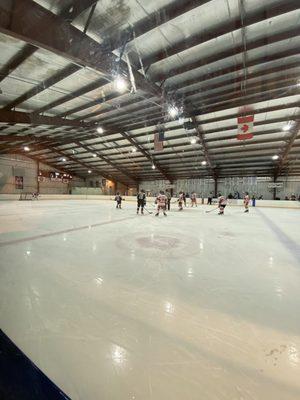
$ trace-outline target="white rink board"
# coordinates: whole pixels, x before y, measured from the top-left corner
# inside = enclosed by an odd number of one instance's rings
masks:
[[[39,196],[39,200],[106,200],[114,201],[114,196],[102,195],[67,195],[55,194],[57,195],[49,194],[43,194]],[[256,207],[266,207],[287,208],[291,208],[300,209],[300,201],[270,200],[256,200]],[[15,201],[19,200],[20,195],[10,194],[0,194],[0,200],[13,200]],[[233,199],[229,201],[230,205],[235,205],[242,206],[243,204],[243,199],[237,200]],[[136,202],[136,196],[122,196],[125,202]],[[156,199],[153,197],[148,197],[147,199],[148,203],[153,203]],[[201,205],[201,199],[197,199],[198,205]],[[176,202],[176,198],[172,198],[172,202]],[[207,197],[204,200],[205,205],[207,202]],[[190,199],[187,199],[187,203],[190,204]],[[252,202],[249,203],[252,204]]]

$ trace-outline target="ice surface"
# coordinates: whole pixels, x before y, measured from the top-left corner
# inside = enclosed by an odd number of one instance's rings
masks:
[[[149,400],[300,400],[300,212],[296,210],[251,208],[248,216],[238,207],[227,207],[223,216],[205,212],[208,206],[169,212],[167,218],[150,215],[136,216],[134,204],[124,201],[122,210],[116,210],[112,201],[38,201],[34,202],[0,202],[0,326],[9,337],[59,386],[74,400]]]

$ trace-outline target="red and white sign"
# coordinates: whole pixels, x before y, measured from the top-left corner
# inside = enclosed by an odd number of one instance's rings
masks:
[[[245,140],[253,138],[253,134],[254,116],[252,115],[250,116],[248,116],[238,117],[238,130],[237,139],[240,140]]]

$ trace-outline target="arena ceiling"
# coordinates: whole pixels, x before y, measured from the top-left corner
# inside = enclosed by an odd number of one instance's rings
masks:
[[[37,0],[0,0],[0,153],[21,153],[64,171],[82,176],[95,173],[131,186],[142,180],[237,176],[300,175],[299,151],[300,147],[300,45],[300,0]],[[247,113],[254,115],[254,137],[249,140],[237,141],[237,117]],[[154,134],[158,132],[164,132],[164,150],[154,152]]]

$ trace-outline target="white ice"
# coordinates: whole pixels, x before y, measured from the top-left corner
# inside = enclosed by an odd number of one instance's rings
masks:
[[[240,207],[226,207],[225,216],[205,212],[209,206],[170,212],[167,217],[150,215],[136,216],[134,204],[125,201],[122,210],[116,210],[110,201],[33,201],[29,202],[1,202],[0,207],[0,300],[0,325],[2,330],[63,390],[74,400],[294,400],[300,400],[300,212],[296,210],[251,208],[248,216]]]

